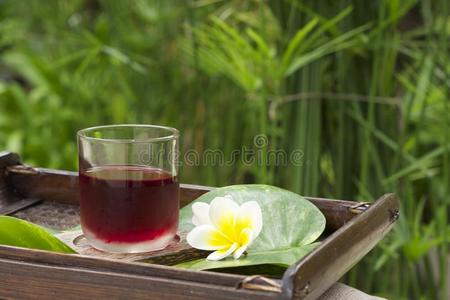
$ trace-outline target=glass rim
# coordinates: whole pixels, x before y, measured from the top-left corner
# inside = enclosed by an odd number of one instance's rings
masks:
[[[106,125],[94,126],[78,130],[77,135],[78,138],[92,141],[103,142],[124,144],[125,143],[144,143],[164,141],[169,141],[175,139],[179,137],[179,131],[173,127],[158,125],[136,124],[118,124],[116,125]],[[85,134],[93,130],[108,129],[116,128],[117,127],[144,128],[165,130],[171,133],[165,136],[149,138],[130,139],[110,138],[100,138],[88,136]]]

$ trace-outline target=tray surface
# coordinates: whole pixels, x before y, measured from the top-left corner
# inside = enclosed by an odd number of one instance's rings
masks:
[[[79,225],[79,206],[74,204],[61,203],[54,201],[42,201],[31,206],[25,209],[12,214],[12,216],[26,220],[43,226],[55,230],[67,230]]]

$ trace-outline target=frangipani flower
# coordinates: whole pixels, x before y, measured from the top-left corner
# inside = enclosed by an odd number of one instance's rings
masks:
[[[255,201],[248,201],[239,206],[232,198],[228,195],[223,197],[217,197],[212,200],[210,205],[203,202],[194,203],[192,207],[193,214],[192,223],[197,226],[187,235],[187,241],[191,247],[203,250],[215,250],[206,258],[209,260],[220,260],[232,254],[235,259],[238,259],[246,250],[259,234],[262,228],[262,215],[260,205]]]

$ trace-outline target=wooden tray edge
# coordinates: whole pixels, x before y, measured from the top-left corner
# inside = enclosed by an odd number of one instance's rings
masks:
[[[399,216],[399,198],[394,194],[385,194],[374,203],[364,212],[351,220],[336,231],[332,235],[322,242],[320,246],[314,250],[294,265],[287,269],[282,279],[283,294],[284,298],[293,299],[315,299],[321,295],[343,276],[346,272],[365,256],[391,229]]]

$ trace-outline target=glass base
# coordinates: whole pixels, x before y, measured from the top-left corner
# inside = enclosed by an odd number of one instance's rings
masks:
[[[112,253],[140,253],[161,250],[167,247],[177,234],[169,233],[161,236],[157,239],[146,241],[134,243],[116,242],[111,242],[107,243],[95,237],[95,235],[91,232],[85,228],[82,228],[84,235],[91,246],[99,250]]]

